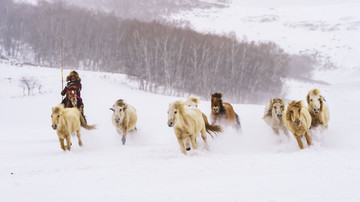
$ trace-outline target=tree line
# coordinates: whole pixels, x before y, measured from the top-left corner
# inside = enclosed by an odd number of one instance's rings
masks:
[[[136,20],[125,20],[108,13],[97,12],[70,6],[62,1],[51,3],[39,1],[38,5],[16,4],[11,0],[0,0],[4,3],[0,8],[0,53],[5,53],[6,56],[15,58],[28,57],[37,64],[55,67],[60,67],[60,53],[61,49],[60,36],[64,38],[63,49],[64,65],[71,68],[81,68],[89,70],[122,73],[137,81],[140,89],[157,93],[183,96],[191,93],[208,98],[214,91],[221,91],[229,101],[244,103],[258,103],[275,96],[282,96],[282,81],[296,64],[301,65],[300,56],[287,54],[273,42],[256,42],[244,40],[238,40],[234,33],[223,35],[207,34],[199,33],[189,28],[180,28],[164,22],[144,22]]]

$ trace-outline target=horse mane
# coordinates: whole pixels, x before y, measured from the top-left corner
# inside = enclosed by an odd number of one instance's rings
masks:
[[[64,104],[60,104],[56,106],[53,108],[53,113],[59,113],[63,112],[64,108],[65,110]]]
[[[299,108],[301,110],[304,106],[302,102],[303,101],[298,101],[292,100],[294,101],[291,101],[288,105],[286,113],[286,120],[291,121],[291,110],[294,108]]]
[[[310,91],[309,92],[307,96],[307,102],[309,105],[310,101],[310,95],[320,95],[322,97],[320,94],[320,90],[315,88],[316,89],[314,89]]]
[[[116,105],[121,107],[125,107],[126,105],[126,104],[123,99],[120,99],[116,101],[115,104]]]
[[[294,100],[289,103],[289,107],[294,108],[299,108],[300,109],[304,107],[303,103],[301,102],[303,101],[296,101]]]
[[[175,101],[172,105],[174,106],[172,107],[179,111],[179,113],[183,114],[185,111],[184,103],[181,101]]]

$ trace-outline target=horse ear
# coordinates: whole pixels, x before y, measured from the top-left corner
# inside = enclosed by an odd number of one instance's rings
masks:
[[[110,110],[115,111],[113,108],[109,108]]]
[[[214,94],[211,94],[211,100],[213,100],[214,96]]]

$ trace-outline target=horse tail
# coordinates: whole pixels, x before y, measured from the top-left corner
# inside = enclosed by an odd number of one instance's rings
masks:
[[[221,134],[222,130],[221,126],[217,125],[210,125],[206,116],[203,112],[202,114],[203,120],[204,118],[206,132],[213,138],[213,135],[209,132],[212,132],[216,134],[220,132]]]
[[[81,126],[86,129],[89,130],[91,130],[96,129],[96,125],[88,125],[85,117],[82,113],[80,116]]]
[[[241,130],[241,125],[240,120],[238,114],[235,113],[236,117],[236,128],[237,130]]]

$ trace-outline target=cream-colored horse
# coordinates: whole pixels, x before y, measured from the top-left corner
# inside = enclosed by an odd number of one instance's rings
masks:
[[[199,97],[198,97],[194,95],[190,95],[189,97],[185,102],[185,106],[190,108],[191,107],[198,107],[198,105],[200,101]]]
[[[207,148],[207,140],[205,123],[203,118],[202,113],[198,108],[193,108],[186,111],[184,102],[180,101],[177,101],[169,105],[168,114],[168,127],[174,127],[174,131],[180,146],[182,153],[186,154],[186,150],[190,150],[190,147],[185,148],[186,141],[190,140],[193,148],[197,150],[198,144],[197,146],[196,138],[197,134],[201,133],[201,136],[205,143],[205,147]]]
[[[279,130],[283,130],[283,131],[286,136],[289,136],[288,130],[285,125],[285,106],[284,101],[280,98],[273,98],[270,100],[270,104],[266,106],[264,116],[263,118],[266,124],[268,124],[273,130],[276,135],[279,135]]]
[[[64,107],[63,103],[57,106],[52,108],[52,116],[51,114],[52,122],[52,128],[57,131],[57,133],[60,143],[61,148],[65,151],[65,150],[69,150],[71,149],[71,145],[70,136],[76,132],[77,134],[78,139],[78,143],[81,147],[82,146],[82,142],[80,136],[80,126],[86,128],[84,129],[90,130],[95,129],[95,125],[87,125],[87,124],[84,118],[78,108],[64,108]],[[66,146],[65,148],[64,141],[65,139],[66,141]]]
[[[111,109],[113,111],[112,120],[113,125],[115,126],[118,133],[118,134],[122,135],[122,144],[125,145],[127,133],[130,131],[136,130],[137,116],[136,109],[132,106],[128,104],[126,104],[122,99],[118,99]]]
[[[328,123],[330,118],[330,114],[324,98],[320,93],[319,89],[314,89],[308,92],[307,98],[308,108],[312,118],[312,121],[311,125],[312,127],[316,127],[321,124],[324,128],[328,128]]]
[[[214,136],[210,133],[208,131],[211,131],[217,134],[220,132],[222,132],[222,129],[220,125],[210,124],[207,117],[203,112],[202,115],[205,123],[205,127],[209,135],[212,137]],[[195,108],[197,111],[200,100],[199,97],[198,97],[194,95],[190,95],[188,99],[185,101],[185,105],[187,110],[190,110],[194,108]],[[186,148],[190,148],[190,141],[186,142]]]
[[[293,134],[297,141],[300,148],[303,149],[303,144],[300,137],[304,136],[306,137],[307,143],[309,146],[313,144],[312,143],[311,138],[309,133],[309,129],[311,125],[311,116],[307,108],[303,105],[302,101],[293,101],[288,104],[288,105],[286,113],[286,126]]]

